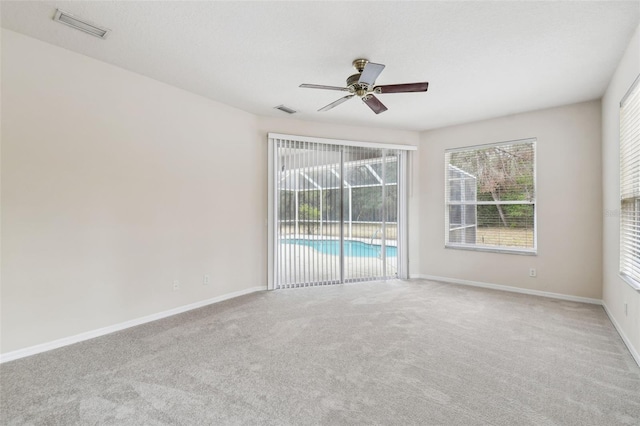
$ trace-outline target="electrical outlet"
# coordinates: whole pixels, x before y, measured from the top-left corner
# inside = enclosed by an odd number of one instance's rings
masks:
[[[203,285],[209,285],[210,283],[210,276],[209,274],[205,274],[203,277]]]
[[[179,281],[178,280],[174,280],[173,283],[173,290],[176,291],[180,290],[181,286]]]
[[[537,272],[535,268],[530,268],[529,271],[529,277],[535,277],[537,276]]]

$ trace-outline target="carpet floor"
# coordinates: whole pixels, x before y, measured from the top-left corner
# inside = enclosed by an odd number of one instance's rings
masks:
[[[0,422],[4,425],[201,425],[347,425],[640,425],[640,370],[600,306],[419,280],[353,284],[255,293],[84,342],[0,365]]]

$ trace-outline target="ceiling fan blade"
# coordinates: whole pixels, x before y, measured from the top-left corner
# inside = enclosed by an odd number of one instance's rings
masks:
[[[349,91],[349,89],[345,87],[329,86],[324,85],[306,84],[302,84],[298,87],[305,88],[323,89],[330,90],[345,91]]]
[[[320,112],[328,111],[329,110],[343,103],[351,98],[356,95],[351,94],[337,100],[333,102],[318,110]]]
[[[366,84],[372,86],[375,82],[378,77],[385,67],[385,65],[376,63],[368,62],[365,66],[364,70],[363,70],[359,79],[359,84]]]
[[[426,92],[428,88],[429,82],[421,82],[419,83],[414,83],[400,84],[388,85],[376,86],[374,89],[375,93],[379,94],[394,93],[419,92]]]
[[[387,110],[387,107],[383,104],[373,95],[368,95],[362,98],[364,103],[368,105],[371,109],[371,110],[377,114],[381,113]]]

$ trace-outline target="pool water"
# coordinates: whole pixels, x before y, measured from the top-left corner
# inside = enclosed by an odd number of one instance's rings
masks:
[[[312,248],[324,254],[340,256],[340,240],[317,240],[295,239],[288,239],[280,242],[284,244],[293,244],[307,246]],[[378,258],[381,254],[381,245],[369,244],[358,241],[344,240],[344,250],[345,256],[352,257],[365,257],[369,258],[373,257]],[[393,246],[386,246],[386,257],[397,257],[397,248]]]

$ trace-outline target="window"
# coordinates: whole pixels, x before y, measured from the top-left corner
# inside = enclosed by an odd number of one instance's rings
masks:
[[[535,139],[524,140],[448,150],[445,153],[445,246],[449,248],[463,248],[531,254],[535,254],[536,246],[535,211],[536,198],[535,185]]]
[[[408,150],[416,150],[412,146],[343,141],[269,133],[269,140],[269,279],[269,289],[322,285],[408,276],[407,200],[406,167]]]
[[[638,77],[620,103],[620,192],[621,196],[620,239],[620,274],[634,287],[640,289],[640,85]]]

